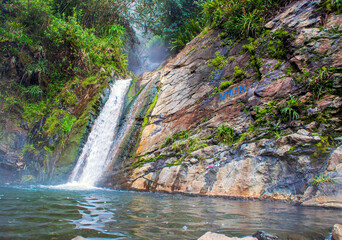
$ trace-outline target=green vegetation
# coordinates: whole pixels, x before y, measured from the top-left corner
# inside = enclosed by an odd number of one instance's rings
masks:
[[[173,143],[172,148],[173,151],[178,158],[177,159],[177,160],[171,163],[167,164],[167,167],[169,167],[182,164],[182,161],[186,158],[190,156],[191,156],[191,152],[207,147],[209,145],[206,143],[202,142],[200,138],[196,137],[191,137],[193,138],[189,138],[183,141],[178,141]]]
[[[172,150],[174,154],[173,156],[177,157],[177,160],[173,162],[168,164],[167,167],[178,165],[182,164],[182,162],[185,158],[190,157],[192,152],[197,150],[200,149],[207,147],[208,143],[201,141],[206,139],[201,139],[198,137],[191,137],[189,136],[195,133],[191,132],[190,132],[186,130],[183,130],[165,139],[164,144],[160,147],[162,148],[166,147],[171,146]]]
[[[312,184],[316,187],[318,187],[320,183],[333,183],[336,181],[333,178],[329,177],[325,177],[322,175],[318,176],[315,176],[311,181]]]
[[[201,123],[204,123],[208,121],[209,119],[207,116],[205,119],[204,117],[201,121]]]
[[[177,155],[179,154],[190,153],[194,151],[205,147],[208,146],[206,143],[201,142],[201,139],[197,138],[190,138],[184,141],[180,141],[174,142],[172,146],[172,150],[175,151]]]
[[[189,19],[180,27],[176,34],[171,38],[170,43],[171,47],[170,45],[171,50],[173,50],[177,51],[181,49],[196,36],[202,31],[202,26],[200,22],[193,19]]]
[[[27,154],[27,153],[31,154],[38,155],[39,151],[35,148],[33,144],[25,144],[22,150],[21,155]]]
[[[188,0],[163,0],[149,1],[137,0],[135,2],[138,15],[137,23],[151,30],[154,34],[159,36],[163,39],[170,41],[170,48],[174,50],[178,50],[183,47],[188,42],[201,32],[203,24],[199,13],[201,8],[199,4],[202,1]]]
[[[283,135],[283,134],[279,125],[280,123],[281,118],[280,111],[281,111],[276,101],[270,101],[265,105],[261,107],[257,106],[256,105],[255,110],[252,114],[255,121],[253,127],[253,134],[250,135],[257,135],[263,132],[268,136],[270,137],[274,136],[278,138]]]
[[[246,77],[246,73],[241,69],[237,66],[234,67],[234,72],[233,74],[235,79],[244,79],[242,78]]]
[[[193,151],[204,148],[208,146],[208,144],[204,142],[198,137],[190,137],[191,132],[187,131],[188,130],[184,130],[177,133],[170,137],[166,138],[164,144],[160,147],[162,148],[166,147],[171,146],[172,151],[172,155],[161,155],[154,157],[149,158],[144,155],[134,157],[138,160],[135,160],[131,167],[135,168],[140,167],[144,164],[148,162],[153,162],[160,159],[168,158],[173,157],[177,157],[177,159],[171,163],[167,163],[167,167],[169,167],[182,164],[182,161],[186,158],[190,156]]]
[[[257,77],[260,81],[261,77],[260,68],[263,64],[261,60],[262,59],[257,58],[256,55],[256,51],[259,46],[260,46],[260,42],[257,40],[252,39],[254,38],[249,37],[248,39],[250,43],[248,45],[244,45],[243,48],[247,50],[251,55],[250,57],[249,66],[254,69],[257,75]]]
[[[294,96],[290,96],[290,99],[284,103],[279,105],[275,100],[270,102],[266,105],[262,107],[256,107],[254,117],[258,127],[266,127],[271,130],[276,131],[277,125],[276,123],[280,121],[286,122],[294,120],[299,117],[299,111],[303,108],[303,104]]]
[[[274,65],[275,70],[281,69],[280,68],[283,64],[283,62],[279,61],[278,63]]]
[[[329,154],[331,150],[329,149],[332,147],[333,143],[331,140],[331,136],[322,136],[318,135],[321,139],[321,141],[316,144],[316,148],[311,157],[313,158],[313,162],[317,161],[321,161],[323,159]]]
[[[248,130],[243,133],[239,134],[236,133],[233,128],[230,127],[225,125],[218,126],[216,133],[217,134],[213,137],[219,142],[230,146],[236,144],[238,145],[242,143],[247,139],[252,137],[256,135],[257,129],[254,125],[255,124],[250,124]]]
[[[221,55],[219,51],[215,53],[215,58],[214,58],[210,60],[208,60],[207,65],[208,68],[214,68],[218,70],[222,70],[225,65],[227,65],[228,62],[225,56]]]
[[[72,116],[67,112],[64,110],[56,110],[46,119],[46,123],[43,127],[43,129],[44,133],[51,136],[55,136],[56,134],[61,135],[67,135],[70,131],[73,125],[76,120],[76,117]]]
[[[132,168],[136,168],[140,167],[146,163],[151,162],[153,162],[157,160],[169,157],[172,157],[168,155],[159,155],[155,157],[150,157],[152,158],[145,157],[145,155],[141,155],[143,156],[137,156],[135,157],[136,159],[131,165]]]
[[[163,145],[160,147],[165,147],[170,145],[174,143],[176,141],[184,139],[188,139],[191,133],[190,132],[186,130],[183,130],[179,132],[175,134],[174,134],[171,136],[166,138]]]
[[[248,38],[249,44],[243,45],[242,48],[247,50],[247,51],[252,54],[250,55],[255,55],[256,51],[256,50],[260,45],[260,43],[257,38],[256,41],[254,38],[250,37]]]
[[[145,116],[143,121],[142,128],[146,127],[149,123],[149,118],[151,114],[151,113],[155,106],[157,102],[159,93],[161,87],[158,87],[157,92],[156,92],[151,104],[150,105],[147,111],[146,112]]]
[[[286,51],[285,44],[287,40],[290,36],[288,32],[287,31],[282,29],[282,30],[275,31],[274,33],[269,34],[267,39],[269,39],[267,43],[267,53],[268,53],[270,57],[277,59],[285,59],[286,57]]]
[[[116,19],[112,18],[118,10],[115,4],[111,3],[111,18],[98,17],[95,19],[90,17],[95,10],[88,5],[86,10],[83,4],[72,2],[65,3],[57,0],[44,1],[38,0],[33,1],[13,0],[0,4],[4,9],[8,9],[12,13],[9,15],[3,14],[4,21],[0,24],[0,39],[1,43],[0,52],[11,56],[4,59],[3,64],[9,63],[12,68],[22,63],[24,73],[20,82],[22,90],[28,97],[33,97],[48,102],[60,93],[65,86],[75,78],[74,84],[81,82],[83,87],[98,83],[100,78],[96,77],[101,67],[107,73],[113,69],[120,74],[126,74],[127,57],[122,52],[125,30],[119,23],[123,21],[118,14]],[[108,1],[99,1],[100,5],[96,5],[96,12],[108,11]]]
[[[332,12],[336,12],[336,14],[338,14],[342,13],[342,0],[326,0],[322,3],[322,7],[326,9],[327,11]]]
[[[183,160],[184,160],[185,156],[182,156],[182,157],[174,161],[175,162],[168,163],[166,167],[170,167],[174,166],[181,165]]]
[[[241,144],[242,143],[246,140],[251,138],[251,137],[255,136],[257,132],[257,128],[251,123],[249,126],[248,131],[245,132],[239,135],[239,137],[237,141],[237,144]]]
[[[40,118],[44,116],[45,112],[47,111],[48,105],[44,100],[41,100],[41,101],[29,103],[24,104],[24,111],[22,116],[26,121],[29,125],[31,125]]]
[[[44,146],[43,149],[49,153],[51,153],[49,154],[53,153],[53,148],[52,147]]]
[[[281,111],[281,112],[285,117],[286,119],[287,117],[288,121],[295,120],[298,118],[298,114],[293,108],[289,107],[284,107]]]
[[[276,103],[275,100],[270,102],[266,104],[268,105],[261,107],[256,106],[255,109],[255,115],[254,115],[256,123],[259,125],[257,126],[266,126],[273,125],[271,122],[275,120],[277,120]]]
[[[282,106],[280,111],[283,116],[285,120],[290,121],[295,120],[297,119],[299,115],[295,109],[298,108],[299,108],[298,103],[298,101],[296,97],[292,96],[290,96],[290,99]]]
[[[287,153],[290,154],[297,148],[294,146],[293,145]]]
[[[217,132],[215,138],[215,139],[222,143],[227,145],[231,145],[235,143],[238,138],[238,136],[231,127],[223,125],[222,125],[217,128]]]
[[[231,86],[232,84],[233,86],[233,80],[231,79],[232,80],[225,81],[220,83],[219,86],[219,92],[224,90]]]
[[[10,0],[0,2],[1,15],[0,20],[0,50],[2,75],[9,76],[8,81],[0,82],[0,115],[13,119],[15,123],[26,122],[30,130],[34,127],[35,131],[30,134],[30,145],[24,147],[23,152],[37,154],[44,149],[44,152],[59,151],[69,147],[77,148],[87,122],[92,101],[106,86],[113,71],[118,75],[124,75],[128,74],[127,65],[127,58],[124,52],[124,39],[130,35],[130,29],[128,23],[123,14],[127,13],[127,6],[123,6],[124,1],[90,1],[32,0],[28,1],[20,0]],[[75,151],[72,151],[72,157],[76,155]],[[45,165],[41,162],[33,165]]]
[[[308,88],[315,94],[315,98],[318,100],[324,91],[328,90],[327,89],[332,87],[332,82],[330,78],[331,74],[331,71],[330,71],[325,67],[324,66],[320,69],[316,70],[315,74],[311,77],[313,78],[308,81]]]
[[[138,22],[151,30],[155,34],[170,42],[170,48],[173,50],[178,50],[182,48],[206,27],[223,30],[219,37],[225,41],[231,39],[254,37],[260,36],[263,31],[263,27],[265,20],[275,12],[286,1],[282,0],[258,0],[248,1],[226,0],[173,0],[169,1],[163,0],[150,1],[150,2],[140,0],[136,2],[139,15]],[[208,30],[204,30],[200,36],[201,37],[205,35]]]
[[[234,37],[254,37],[258,36],[261,32],[263,27],[264,20],[271,14],[273,10],[277,8],[284,1],[278,0],[260,0],[248,1],[226,0],[209,0],[202,4],[203,17],[212,27],[217,28],[223,28],[228,35]]]
[[[228,62],[227,58],[223,55],[221,55],[220,51],[216,51],[218,52],[215,52],[215,56],[214,58],[207,61],[207,64],[206,69],[209,69],[211,73],[210,72],[209,79],[213,78],[216,74],[220,73],[220,72],[228,63]]]
[[[21,182],[22,184],[27,183],[32,183],[36,182],[36,178],[32,175],[26,175],[22,177]]]
[[[30,86],[27,88],[23,88],[23,92],[28,94],[33,97],[40,97],[38,96],[42,95],[43,91],[42,90],[38,85],[33,85],[35,86]]]

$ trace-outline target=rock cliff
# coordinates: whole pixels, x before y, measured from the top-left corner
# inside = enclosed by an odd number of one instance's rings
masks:
[[[342,207],[342,190],[341,119],[342,15],[328,14],[321,8],[320,1],[296,1],[280,11],[278,15],[265,24],[266,31],[259,39],[233,41],[223,33],[210,30],[205,30],[185,47],[181,52],[161,69],[150,74],[142,75],[138,81],[141,86],[149,82],[154,82],[158,87],[155,99],[145,117],[139,140],[129,159],[125,159],[125,178],[118,184],[123,188],[148,191],[159,191],[242,198],[274,199],[295,201],[309,206]],[[160,79],[154,76],[160,72]]]

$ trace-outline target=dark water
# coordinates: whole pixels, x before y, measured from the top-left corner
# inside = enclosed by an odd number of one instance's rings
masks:
[[[281,203],[254,201],[235,201],[218,198],[192,197],[178,195],[126,192],[107,190],[70,191],[39,188],[17,188],[0,187],[0,239],[70,239],[78,235],[94,239],[196,239],[208,231],[223,233],[229,236],[242,236],[252,234],[258,230],[263,230],[281,235],[285,238],[292,234],[291,240],[300,235],[304,236],[308,239],[324,239],[329,233],[334,223],[342,221],[342,211],[313,208],[303,208]]]

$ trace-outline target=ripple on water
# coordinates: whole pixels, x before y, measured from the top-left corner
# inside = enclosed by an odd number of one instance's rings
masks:
[[[242,201],[232,201],[218,198],[196,197],[189,197],[177,195],[156,194],[115,191],[103,189],[68,190],[43,186],[42,188],[34,187],[0,188],[0,238],[15,239],[71,239],[78,235],[91,238],[118,239],[179,239],[180,235],[184,239],[195,239],[208,231],[220,232],[229,236],[242,236],[252,234],[258,230],[263,230],[273,233],[280,234],[285,240],[290,235],[296,234],[312,239],[324,239],[329,233],[333,224],[342,220],[342,211],[313,208],[304,208],[276,202]]]

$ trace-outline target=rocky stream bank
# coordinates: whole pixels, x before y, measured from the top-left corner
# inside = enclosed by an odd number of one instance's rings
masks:
[[[243,238],[233,237],[228,237],[222,234],[212,233],[213,232],[208,232],[199,238],[198,240],[240,240],[238,239],[247,240],[279,240],[283,239],[276,235],[270,234],[266,232],[262,231],[257,231],[256,233],[251,236],[241,237]],[[342,239],[341,230],[342,232],[342,225],[338,224],[335,224],[332,230],[331,236],[327,236],[327,238],[325,239],[338,240]],[[287,239],[292,239],[294,240],[307,239],[300,236],[296,236],[294,233],[293,235],[289,235]]]

